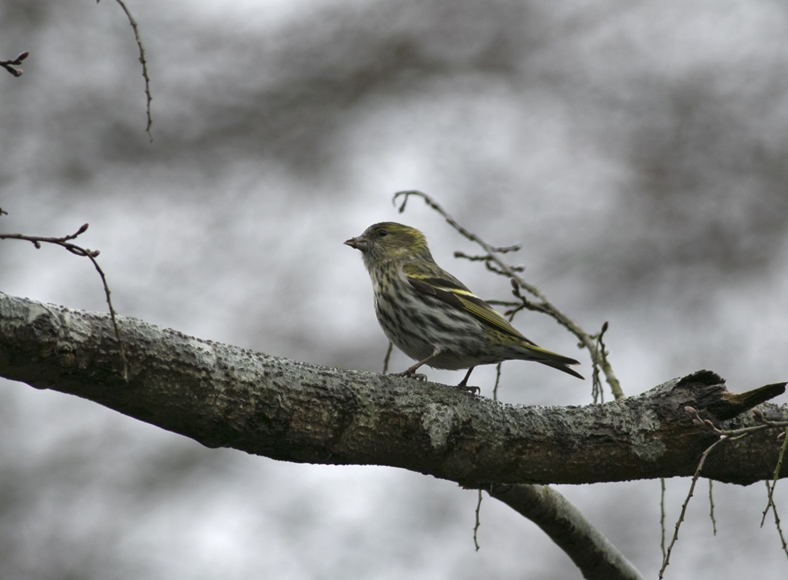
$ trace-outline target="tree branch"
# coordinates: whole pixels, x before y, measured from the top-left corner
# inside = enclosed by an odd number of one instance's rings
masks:
[[[548,486],[520,484],[521,485],[494,485],[489,491],[491,496],[501,501],[516,511],[534,522],[567,554],[583,573],[584,578],[588,580],[644,580],[644,576],[615,548],[612,543],[587,521],[578,509],[552,488]]]
[[[784,391],[784,384],[770,385],[742,395],[731,395],[720,378],[707,370],[667,382],[640,396],[604,404],[579,407],[528,407],[503,404],[438,384],[301,363],[194,338],[128,318],[118,317],[129,368],[129,382],[123,379],[123,365],[109,316],[75,311],[0,294],[0,376],[86,398],[130,416],[197,440],[208,447],[230,447],[280,460],[330,464],[373,464],[399,467],[487,490],[492,484],[535,483],[582,483],[693,475],[702,452],[719,437],[704,425],[697,425],[684,407],[691,406],[721,429],[732,429],[760,425],[750,413],[730,417]],[[718,447],[705,461],[704,477],[743,485],[773,477],[780,447],[775,441],[776,430],[766,429]],[[767,421],[788,420],[788,406],[763,405],[759,411]],[[783,464],[780,477],[788,475],[788,464]]]

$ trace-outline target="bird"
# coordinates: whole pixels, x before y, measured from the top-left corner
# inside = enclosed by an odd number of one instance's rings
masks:
[[[390,341],[408,356],[418,362],[395,376],[412,377],[425,364],[433,368],[454,370],[468,369],[458,388],[475,391],[479,389],[466,386],[471,373],[476,366],[517,359],[535,361],[579,378],[584,377],[568,366],[580,364],[577,360],[543,349],[525,337],[501,314],[471,291],[455,277],[441,268],[433,258],[423,233],[415,228],[395,222],[381,222],[370,226],[359,236],[348,239],[343,243],[360,251],[372,283],[376,316],[383,331]]]

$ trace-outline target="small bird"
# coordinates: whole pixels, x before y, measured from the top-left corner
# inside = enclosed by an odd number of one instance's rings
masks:
[[[385,222],[372,225],[361,235],[343,243],[360,251],[373,284],[375,310],[380,325],[391,342],[417,362],[396,376],[413,376],[422,365],[440,369],[469,369],[457,387],[470,390],[467,383],[474,366],[515,359],[536,361],[582,379],[581,375],[566,365],[580,364],[576,360],[545,350],[523,336],[501,314],[475,295],[456,278],[438,266],[431,254],[424,235],[417,229],[394,222]]]

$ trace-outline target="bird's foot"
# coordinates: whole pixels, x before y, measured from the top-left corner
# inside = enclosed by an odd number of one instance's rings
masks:
[[[479,395],[480,393],[480,387],[474,386],[469,386],[465,384],[461,383],[455,387],[459,390],[463,390],[470,393],[475,395]]]
[[[471,387],[467,386],[467,383],[472,372],[474,368],[472,365],[468,370],[464,377],[461,381],[456,388],[463,390],[475,395],[480,393],[480,388],[471,386]]]

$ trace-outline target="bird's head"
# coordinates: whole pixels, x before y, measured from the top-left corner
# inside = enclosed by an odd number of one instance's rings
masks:
[[[345,244],[361,251],[366,265],[368,269],[387,262],[396,261],[406,261],[419,257],[425,257],[432,260],[427,244],[425,236],[417,229],[394,222],[381,222],[373,225],[366,229],[360,236],[346,240]]]

